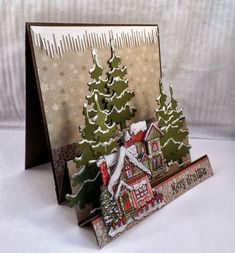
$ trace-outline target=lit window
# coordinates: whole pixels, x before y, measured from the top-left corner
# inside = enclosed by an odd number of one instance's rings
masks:
[[[145,149],[143,145],[141,148],[141,150],[144,154],[145,153]]]
[[[162,164],[162,157],[160,156],[157,157],[158,166],[161,166]]]
[[[154,152],[158,150],[158,145],[156,141],[155,141],[153,142],[152,143],[152,151]]]
[[[130,165],[126,165],[125,168],[125,173],[127,178],[133,177],[132,176],[133,172],[131,166]]]

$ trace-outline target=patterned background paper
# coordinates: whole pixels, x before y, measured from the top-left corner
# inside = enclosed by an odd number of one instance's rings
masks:
[[[85,96],[89,93],[87,83],[91,80],[88,71],[92,67],[91,46],[88,45],[85,51],[77,51],[69,50],[63,53],[62,58],[57,54],[52,57],[47,54],[46,50],[38,46],[34,42],[34,47],[38,72],[42,94],[50,139],[52,149],[55,149],[76,142],[80,139],[80,134],[77,128],[83,123],[84,119],[82,112],[83,103],[85,102]],[[153,41],[143,42],[139,44],[123,45],[123,49],[117,49],[116,52],[122,59],[122,64],[127,66],[127,73],[126,77],[129,81],[129,89],[135,91],[136,96],[132,99],[131,104],[136,107],[138,111],[136,115],[133,119],[134,122],[144,119],[150,118],[155,116],[154,109],[158,106],[155,100],[159,93],[160,65],[158,40]],[[104,69],[104,77],[108,68],[107,61],[110,57],[110,48],[107,47],[97,50],[99,62]],[[50,32],[53,34],[53,27]],[[43,39],[43,33],[41,35]]]

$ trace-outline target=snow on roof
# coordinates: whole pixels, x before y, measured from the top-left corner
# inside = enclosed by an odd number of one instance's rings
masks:
[[[112,153],[108,155],[105,155],[104,158],[108,167],[110,167],[114,166],[117,160],[117,152],[113,153]]]
[[[117,152],[113,153],[110,153],[112,154],[102,156],[101,158],[97,160],[97,166],[99,167],[102,162],[106,162],[108,168],[109,168],[115,165],[115,164],[117,160]]]
[[[131,124],[130,129],[130,134],[134,134],[136,135],[139,131],[143,131],[144,132],[147,128],[147,126],[146,121],[139,121],[141,122]]]
[[[132,144],[134,145],[132,145],[127,148],[128,152],[129,152],[135,157],[139,156],[138,155],[138,154],[137,150],[136,145]]]
[[[124,137],[124,139],[126,142],[130,140],[131,138],[130,133],[129,135],[129,131],[125,131],[123,135]]]
[[[129,158],[130,162],[136,165],[136,167],[137,167],[146,173],[150,175],[151,175],[151,171],[147,168],[140,162],[124,147],[120,147],[119,152],[117,158],[118,161],[114,169],[114,172],[109,180],[108,189],[112,195],[113,193],[113,187],[117,182],[121,174],[124,164],[124,159],[126,155]]]

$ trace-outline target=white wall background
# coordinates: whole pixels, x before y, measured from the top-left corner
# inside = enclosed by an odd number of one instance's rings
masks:
[[[184,113],[187,118],[192,137],[212,138],[235,139],[235,1],[231,0],[170,0],[144,0],[140,1],[134,0],[112,0],[90,0],[86,1],[72,0],[36,0],[0,0],[0,128],[24,128],[25,106],[24,33],[24,25],[25,21],[58,22],[128,23],[150,23],[159,24],[160,30],[161,50],[163,77],[164,84],[173,84],[175,93],[184,109]]]

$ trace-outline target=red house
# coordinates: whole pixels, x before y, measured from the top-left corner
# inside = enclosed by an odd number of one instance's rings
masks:
[[[104,190],[108,190],[117,206],[118,213],[120,213],[120,221],[121,225],[130,223],[134,219],[138,219],[144,212],[147,213],[154,208],[156,208],[155,204],[158,202],[157,196],[153,192],[150,182],[153,178],[157,170],[158,170],[164,167],[164,161],[160,145],[160,138],[163,134],[155,122],[146,123],[145,120],[131,125],[129,130],[124,133],[123,147],[122,145],[117,152],[101,157],[97,162],[101,172],[104,188]],[[112,225],[115,230],[116,223]]]
[[[117,202],[120,209],[122,211],[123,217],[126,220],[135,215],[141,207],[145,206],[147,202],[148,204],[153,198],[153,194],[152,189],[150,183],[151,171],[135,158],[125,147],[121,147],[118,153],[117,158],[117,164],[115,165],[113,174],[111,175],[108,183],[107,188],[111,193],[114,197]]]

